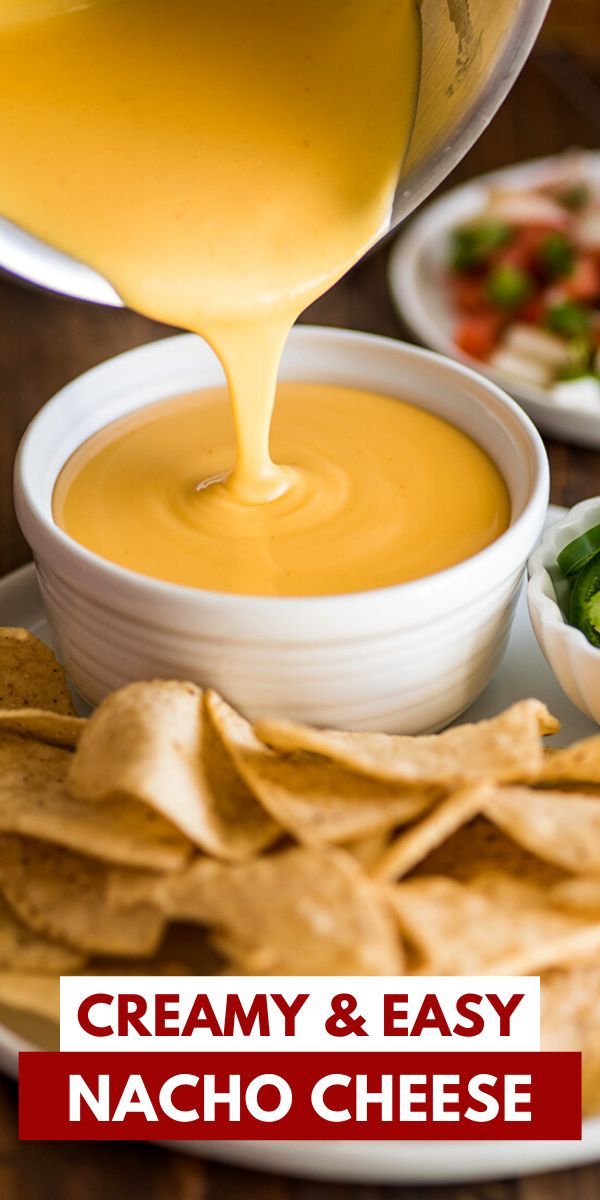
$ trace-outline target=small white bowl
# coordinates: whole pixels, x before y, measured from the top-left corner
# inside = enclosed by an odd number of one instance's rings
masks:
[[[504,476],[513,502],[511,526],[496,542],[466,562],[422,580],[367,592],[316,598],[270,598],[238,596],[176,586],[127,571],[84,549],[54,524],[51,506],[54,484],[65,461],[85,439],[114,419],[167,396],[221,383],[224,377],[215,356],[201,340],[183,335],[124,354],[76,379],[43,408],[25,434],[16,464],[15,499],[20,524],[34,552],[40,585],[59,652],[78,691],[91,703],[135,678],[183,677],[214,686],[251,717],[273,714],[324,724],[416,733],[439,728],[460,714],[485,686],[503,654],[525,562],[542,529],[548,498],[548,466],[540,436],[520,408],[493,384],[463,366],[391,340],[337,330],[294,328],[284,354],[280,378],[355,386],[405,398],[448,419],[471,435],[492,456]]]
[[[600,496],[579,503],[548,529],[529,561],[528,603],[531,619],[539,645],[567,696],[578,709],[600,725],[600,650],[590,644],[581,631],[568,624],[559,603],[569,590],[556,564],[556,556],[568,543],[593,526],[600,523]]]

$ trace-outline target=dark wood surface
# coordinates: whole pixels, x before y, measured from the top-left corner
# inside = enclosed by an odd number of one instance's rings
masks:
[[[16,1128],[16,1090],[14,1084],[0,1079],[0,1200],[138,1200],[300,1200],[383,1200],[385,1196],[408,1200],[418,1189],[338,1186],[278,1178],[209,1164],[159,1149],[134,1146],[86,1146],[55,1144],[18,1144]],[[19,287],[7,280],[0,280],[0,576],[28,560],[28,550],[15,524],[11,498],[11,471],[17,443],[29,419],[54,391],[83,370],[116,353],[169,332],[130,313],[93,308]],[[499,165],[576,145],[597,147],[600,131],[600,71],[583,77],[576,63],[547,39],[526,69],[498,117],[453,177],[453,182]],[[307,320],[400,336],[402,332],[386,292],[387,248],[377,251],[307,314]],[[418,1190],[424,1200],[549,1200],[600,1200],[600,1166],[523,1180],[477,1186]],[[600,491],[600,454],[549,441],[554,502],[569,504]],[[588,74],[592,46],[588,40],[585,47]]]

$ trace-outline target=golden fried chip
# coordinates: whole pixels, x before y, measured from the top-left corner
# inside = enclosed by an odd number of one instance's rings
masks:
[[[397,974],[404,966],[396,922],[380,890],[370,882],[355,860],[338,849],[287,848],[242,864],[225,864],[201,858],[180,875],[169,877],[172,917],[208,925],[216,934],[216,945],[234,965],[252,973],[294,975]]]
[[[119,958],[115,959],[105,957],[93,959],[89,965],[89,974],[113,975],[118,976],[122,974],[146,976],[158,975],[189,976],[216,975],[220,973],[222,961],[210,944],[207,932],[195,924],[172,923],[168,927],[155,956],[138,959]]]
[[[343,848],[347,853],[351,854],[367,873],[372,876],[389,843],[389,832],[374,834],[344,843]]]
[[[105,865],[58,847],[15,836],[0,836],[0,893],[23,922],[35,932],[89,954],[142,956],[154,953],[161,939],[165,925],[165,916],[156,906],[141,899],[139,889],[143,881],[151,889],[153,878],[150,874]],[[131,903],[127,901],[127,882],[132,886]]]
[[[32,708],[69,715],[76,715],[67,684],[65,672],[48,646],[24,628],[0,628],[0,709]]]
[[[504,782],[525,781],[536,778],[542,769],[543,757],[541,735],[557,732],[560,726],[541,702],[533,699],[519,702],[493,719],[451,728],[442,734],[419,737],[315,729],[287,721],[259,721],[255,727],[257,735],[262,741],[280,751],[308,751],[342,763],[347,767],[378,779],[392,780],[413,786],[442,787],[448,790],[488,781]]]
[[[84,718],[36,709],[21,708],[12,710],[0,710],[0,734],[5,730],[67,748],[74,749],[87,722]]]
[[[404,824],[418,816],[434,802],[435,793],[421,789],[408,789],[358,775],[327,759],[302,754],[276,755],[257,739],[250,724],[215,693],[208,692],[206,698],[207,712],[246,784],[277,823],[299,841],[306,844],[342,843]]]
[[[600,967],[596,961],[566,970],[556,970],[543,975],[541,981],[542,1049],[549,1051],[581,1051],[583,1058],[583,1109],[585,1115],[600,1114]]]
[[[499,870],[520,880],[532,882],[539,886],[548,888],[571,878],[563,870],[533,855],[504,834],[499,828],[482,816],[465,825],[428,855],[415,869],[414,876],[441,875],[463,882],[471,881],[475,875],[487,870]]]
[[[138,801],[116,797],[100,805],[78,800],[68,792],[67,779],[73,755],[65,749],[0,731],[0,833],[14,833],[58,844],[89,856],[125,865],[160,870],[174,870],[191,857],[192,845],[177,829],[157,813]]]
[[[488,899],[492,906],[508,908],[513,904],[515,921],[519,921],[523,927],[519,944],[498,966],[498,974],[515,975],[540,972],[547,969],[597,957],[600,947],[600,914],[586,912],[572,902],[568,905],[563,904],[562,883],[546,889],[532,882],[524,882],[508,877],[497,871],[489,871],[475,877],[474,884]],[[536,927],[539,928],[538,945],[534,944]]]
[[[381,881],[390,882],[408,874],[429,854],[464,825],[472,820],[486,805],[490,792],[487,786],[459,790],[436,806],[407,831],[403,831],[390,844],[372,872],[373,877]]]
[[[540,775],[540,782],[557,783],[579,783],[600,784],[600,735],[596,735],[546,755]]]
[[[60,1006],[60,976],[41,973],[23,974],[25,973],[0,972],[0,1004],[19,1013],[23,1012],[52,1021],[58,1021]]]
[[[83,956],[72,949],[37,934],[23,924],[0,897],[0,974],[5,971],[28,973],[33,972],[57,972],[73,971],[83,966],[85,960]]]
[[[581,794],[516,787],[496,789],[486,807],[486,815],[508,835],[528,850],[554,864],[576,874],[600,874],[600,797]]]
[[[0,976],[0,1005],[18,1012],[26,1012],[58,1023],[60,1011],[59,973],[19,973],[1,971]],[[82,976],[93,978],[97,976],[180,976],[198,973],[190,968],[186,955],[173,956],[163,954],[162,949],[155,957],[138,959],[94,960],[85,970],[76,966],[61,970],[61,974],[75,973]],[[213,958],[210,962],[212,971]]]
[[[556,902],[566,909],[584,913],[600,920],[600,875],[587,876],[581,875],[577,876],[568,876],[552,885],[552,895]]]
[[[402,933],[419,954],[419,974],[530,974],[572,961],[573,956],[600,950],[600,921],[592,921],[578,913],[568,912],[553,904],[542,889],[533,884],[520,882],[500,872],[489,871],[476,876],[469,884],[438,876],[414,878],[389,889],[391,901],[398,916]]]
[[[194,684],[164,681],[132,684],[107,698],[89,720],[73,758],[69,781],[73,794],[86,801],[104,801],[117,796],[129,796],[155,809],[206,852],[230,860],[240,860],[266,848],[279,834],[277,827],[239,776],[228,753],[204,713],[203,694]]]

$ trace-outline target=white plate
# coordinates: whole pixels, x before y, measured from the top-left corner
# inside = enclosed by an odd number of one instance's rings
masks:
[[[564,164],[564,157],[557,156],[523,164],[485,175],[446,193],[425,208],[398,239],[392,251],[389,267],[389,284],[393,300],[401,316],[421,343],[441,353],[468,363],[504,387],[522,406],[543,432],[570,442],[600,449],[600,407],[597,415],[571,404],[560,404],[544,389],[521,383],[488,368],[485,364],[461,354],[451,339],[457,315],[447,285],[448,234],[457,225],[476,217],[485,207],[489,186],[496,185],[526,187],[542,182]],[[584,173],[600,185],[600,152],[580,152]]]
[[[172,1148],[203,1158],[210,1158],[254,1169],[323,1180],[353,1183],[444,1184],[510,1177],[578,1166],[600,1160],[600,1118],[586,1121],[582,1142],[436,1142],[333,1142],[175,1143]],[[557,741],[567,742],[597,732],[597,727],[579,713],[565,697],[537,646],[522,594],[504,663],[482,695],[461,720],[488,718],[516,700],[534,695],[545,701],[564,726]],[[32,565],[25,567],[0,582],[0,625],[24,625],[48,641],[49,635]],[[6,1026],[0,1025],[0,1069],[16,1077],[18,1052],[27,1044]]]

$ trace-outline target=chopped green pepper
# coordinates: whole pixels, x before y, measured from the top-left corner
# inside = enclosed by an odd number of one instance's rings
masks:
[[[519,267],[507,263],[498,265],[491,271],[487,284],[487,294],[492,303],[501,308],[515,308],[523,304],[531,294],[533,285],[530,276]]]
[[[573,212],[577,212],[584,208],[591,198],[591,191],[589,186],[585,183],[581,182],[566,188],[559,192],[557,198],[564,208]]]
[[[555,375],[556,382],[568,382],[577,380],[584,378],[593,377],[593,373],[590,371],[588,363],[583,361],[577,360],[558,369]]]
[[[564,300],[549,307],[546,311],[545,322],[549,329],[556,333],[568,338],[576,338],[586,335],[589,331],[591,323],[591,316],[590,311],[576,301]]]
[[[552,280],[568,276],[572,272],[574,263],[574,248],[572,242],[563,232],[552,232],[540,244],[538,254],[540,263],[547,277]]]
[[[504,222],[490,220],[470,223],[453,230],[451,245],[451,264],[454,270],[466,272],[485,266],[491,255],[494,251],[505,246],[512,236],[511,227]]]
[[[571,624],[583,632],[587,639],[593,646],[600,647],[600,553],[596,553],[580,571],[576,578],[571,595],[569,616]]]
[[[600,553],[600,523],[585,532],[566,545],[557,556],[557,563],[565,575],[569,576],[578,572],[596,555]]]

